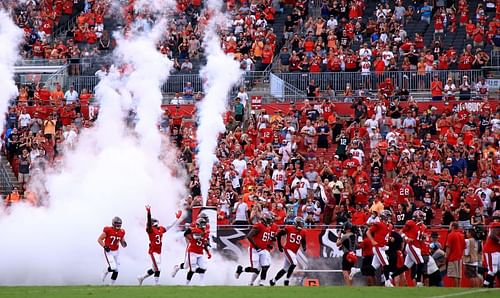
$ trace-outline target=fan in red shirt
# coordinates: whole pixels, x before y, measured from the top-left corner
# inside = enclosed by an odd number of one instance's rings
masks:
[[[260,222],[254,224],[247,236],[247,238],[250,243],[249,251],[250,261],[250,266],[243,269],[242,265],[238,265],[235,276],[238,279],[243,272],[253,273],[250,285],[253,285],[260,272],[261,277],[259,285],[264,285],[264,281],[266,280],[267,272],[269,270],[271,258],[269,250],[272,249],[272,243],[270,227],[272,220],[272,215],[268,212],[263,212]]]
[[[452,285],[455,287],[460,287],[461,274],[462,270],[462,259],[464,255],[465,243],[463,232],[459,228],[458,222],[452,222],[450,225],[450,231],[447,237],[446,246],[447,272],[448,277],[453,281]]]
[[[370,240],[373,246],[373,250],[374,256],[371,265],[375,272],[381,266],[386,280],[384,285],[387,287],[394,287],[390,279],[390,273],[388,263],[387,256],[385,252],[387,249],[387,237],[390,231],[390,228],[388,224],[392,217],[392,213],[388,210],[383,210],[379,216],[380,221],[373,223],[368,230],[366,234]]]
[[[348,171],[348,175],[351,176],[354,174],[360,164],[359,160],[355,158],[352,157],[352,153],[348,153],[348,158],[342,162],[342,168],[347,170]]]
[[[125,230],[121,228],[122,224],[122,220],[118,217],[114,217],[112,220],[112,226],[106,226],[103,230],[97,241],[103,247],[106,260],[108,267],[104,271],[102,277],[103,283],[110,272],[112,273],[111,278],[111,285],[115,283],[118,275],[119,256],[119,245],[125,248],[127,244],[124,237],[125,235]]]
[[[146,230],[150,243],[148,252],[151,258],[152,262],[152,268],[148,269],[143,275],[138,277],[139,285],[142,285],[143,281],[154,274],[155,280],[155,284],[159,285],[160,267],[161,262],[162,240],[163,234],[165,233],[172,227],[177,223],[177,220],[170,225],[166,227],[159,225],[159,221],[151,217],[151,207],[146,205],[147,217],[147,221]],[[178,211],[176,214],[176,219],[178,219],[182,216],[182,211]]]
[[[415,263],[416,265],[416,278],[417,286],[423,286],[423,282],[422,278],[424,271],[424,260],[422,256],[422,250],[425,246],[426,228],[423,222],[426,214],[420,210],[416,210],[413,214],[413,220],[408,220],[405,224],[401,231],[404,239],[406,243],[405,250],[406,257],[403,266],[399,268],[392,274],[391,278],[394,278],[399,275],[412,268]]]
[[[483,247],[483,252],[484,258],[488,271],[485,279],[483,285],[491,288],[494,286],[495,275],[496,277],[500,271],[500,210],[496,210],[492,216],[493,221],[489,227],[489,232],[487,238]]]
[[[277,235],[277,243],[279,251],[285,253],[285,259],[283,268],[276,274],[275,278],[270,280],[270,285],[274,286],[279,279],[286,274],[286,278],[284,282],[285,287],[289,285],[289,280],[293,272],[297,265],[297,253],[301,246],[302,246],[304,253],[306,250],[306,233],[303,229],[305,224],[303,217],[296,216],[294,220],[294,225],[288,225],[283,228]],[[284,236],[286,236],[285,246],[283,248],[281,238]]]

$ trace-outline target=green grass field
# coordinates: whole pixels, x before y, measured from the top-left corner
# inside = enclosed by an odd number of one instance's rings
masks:
[[[220,287],[193,287],[167,286],[153,287],[149,286],[141,287],[127,287],[85,286],[41,287],[0,287],[0,297],[17,298],[33,297],[42,298],[48,297],[53,298],[93,298],[97,297],[120,298],[139,297],[143,298],[162,297],[175,298],[198,297],[239,298],[291,298],[295,297],[306,298],[332,297],[351,298],[368,298],[431,297],[439,298],[454,297],[472,297],[476,298],[495,297],[500,297],[500,289],[468,289],[446,288],[394,288],[390,289],[379,287],[285,287],[234,287],[228,286]]]

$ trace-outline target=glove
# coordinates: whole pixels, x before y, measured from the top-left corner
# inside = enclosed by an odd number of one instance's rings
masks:
[[[147,212],[149,213],[151,209],[152,208],[148,205],[145,206]]]
[[[207,255],[208,259],[211,259],[212,256],[210,252],[207,252]]]
[[[278,249],[280,252],[284,252],[284,250],[282,246],[278,246]]]
[[[182,216],[182,210],[178,210],[175,214],[177,220],[178,219]]]
[[[110,252],[110,248],[108,246],[104,246],[105,253],[106,252]]]

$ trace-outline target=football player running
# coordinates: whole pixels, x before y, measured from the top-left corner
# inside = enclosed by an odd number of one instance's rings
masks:
[[[390,274],[386,252],[387,248],[387,240],[390,229],[388,223],[392,217],[392,213],[388,210],[383,210],[379,217],[381,221],[372,223],[366,234],[370,240],[373,246],[373,250],[374,256],[371,265],[375,271],[382,266],[383,274],[385,278],[385,287],[394,287],[390,279]]]
[[[401,268],[397,268],[391,277],[393,279],[411,268],[416,263],[416,283],[417,287],[423,287],[423,282],[422,278],[425,267],[424,259],[422,256],[422,249],[426,244],[424,243],[426,235],[426,228],[423,222],[426,214],[420,210],[416,210],[413,214],[413,219],[407,221],[401,231],[402,232],[402,236],[406,244],[405,251],[406,256],[405,259],[404,264]]]
[[[182,211],[176,212],[176,219],[173,223],[166,227],[159,225],[159,221],[156,219],[151,217],[151,207],[147,205],[146,208],[147,214],[147,218],[146,231],[148,235],[149,239],[149,250],[148,252],[151,258],[152,263],[152,267],[146,271],[143,275],[139,276],[138,279],[139,285],[142,285],[143,281],[154,274],[155,285],[159,285],[160,269],[161,259],[162,243],[163,245],[162,239],[163,235],[171,228],[175,225],[182,214]]]
[[[500,274],[500,210],[496,210],[492,216],[493,221],[489,227],[489,232],[483,248],[483,252],[488,271],[485,279],[483,283],[483,287],[488,287],[492,288],[494,285],[495,275],[497,278]]]
[[[207,269],[206,262],[206,258],[204,252],[206,252],[209,260],[211,258],[211,254],[209,250],[209,235],[206,229],[207,222],[203,217],[199,217],[196,222],[196,227],[192,227],[187,229],[184,234],[185,238],[189,241],[187,252],[187,259],[185,263],[188,269],[186,285],[190,285],[194,273],[199,274],[200,278],[200,283],[203,284],[204,276]]]
[[[108,274],[112,272],[111,277],[110,285],[115,284],[118,274],[119,268],[119,247],[120,243],[124,249],[127,245],[125,238],[125,230],[121,228],[122,224],[122,220],[118,217],[114,217],[112,220],[112,226],[108,226],[104,227],[103,231],[97,240],[100,246],[104,249],[104,253],[107,264],[107,267],[104,271],[102,277],[102,282],[104,283]]]
[[[303,229],[305,224],[303,217],[296,216],[294,220],[294,225],[287,225],[277,233],[277,242],[278,248],[280,252],[284,252],[285,256],[284,265],[282,269],[278,272],[274,278],[270,280],[270,285],[275,286],[277,281],[286,274],[286,278],[284,282],[284,286],[289,286],[289,281],[292,274],[297,265],[297,253],[301,246],[302,246],[304,253],[306,250],[306,233]],[[286,235],[286,240],[284,248],[282,245],[281,238]]]
[[[272,244],[270,227],[272,220],[272,215],[268,212],[263,212],[260,222],[254,224],[247,236],[248,241],[250,242],[249,252],[250,260],[250,266],[243,269],[242,265],[238,265],[235,276],[237,280],[243,272],[252,273],[251,281],[249,285],[253,285],[260,273],[260,280],[259,285],[264,287],[264,283],[267,277],[267,273],[270,267],[271,262],[270,251],[272,248]]]
[[[210,236],[210,229],[209,218],[207,214],[203,212],[202,212],[198,215],[197,219],[201,218],[206,221],[205,231],[207,239],[208,247],[210,247],[210,240],[209,242]],[[187,263],[182,262],[181,264],[177,265],[174,266],[172,273],[172,278],[176,278],[175,277],[179,270],[184,269],[188,269],[188,265],[185,264]],[[197,225],[196,221],[190,224],[190,228],[195,228]],[[189,247],[189,242],[189,241],[186,237],[186,242]],[[188,252],[187,249],[188,247],[186,247],[186,257]]]

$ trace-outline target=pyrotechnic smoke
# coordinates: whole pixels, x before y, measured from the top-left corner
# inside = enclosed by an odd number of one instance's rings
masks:
[[[204,47],[207,58],[207,63],[200,72],[205,81],[204,87],[205,95],[204,99],[198,104],[199,125],[197,129],[198,150],[197,159],[199,167],[199,177],[202,196],[204,205],[207,199],[213,165],[217,160],[215,153],[219,135],[225,132],[225,127],[223,119],[224,114],[228,109],[228,96],[231,89],[240,79],[241,73],[238,62],[234,60],[233,56],[225,54],[221,48],[220,40],[216,30],[219,25],[225,25],[226,18],[220,13],[222,1],[218,0],[210,0],[207,4],[208,11],[212,14],[205,34],[204,43]]]
[[[8,12],[0,9],[0,114],[2,118],[1,126],[3,130],[5,118],[4,116],[7,111],[9,105],[9,101],[15,98],[19,93],[13,78],[14,74],[14,65],[18,57],[18,49],[23,37],[23,31],[18,27],[14,23]]]
[[[175,154],[162,140],[157,127],[162,96],[159,88],[169,74],[171,63],[157,52],[155,43],[161,33],[157,26],[149,32],[132,31],[127,40],[118,37],[117,64],[129,63],[131,72],[124,75],[113,67],[109,75],[103,79],[96,89],[96,96],[100,103],[99,118],[95,127],[83,132],[74,151],[67,152],[61,168],[45,174],[43,179],[32,178],[38,181],[45,181],[49,206],[41,208],[32,208],[26,205],[17,205],[12,207],[9,214],[0,214],[0,237],[2,241],[0,248],[0,284],[100,284],[100,274],[105,267],[103,251],[96,241],[104,226],[109,225],[112,216],[120,216],[126,229],[129,246],[122,250],[122,266],[118,283],[134,284],[136,276],[142,273],[151,264],[147,252],[147,236],[144,230],[145,220],[144,204],[150,204],[153,208],[153,215],[164,224],[171,222],[185,191],[184,178],[173,176],[176,171]],[[123,120],[131,107],[136,107],[138,120],[134,134],[126,127]],[[180,256],[172,262],[182,259],[184,247],[172,247],[173,254]],[[166,236],[166,242],[175,235]],[[160,159],[160,155],[169,157]]]

